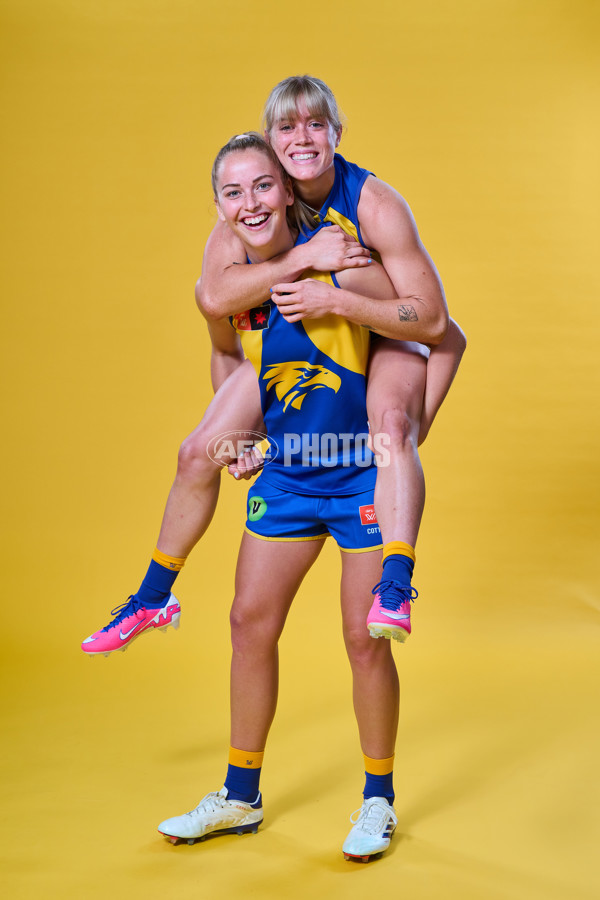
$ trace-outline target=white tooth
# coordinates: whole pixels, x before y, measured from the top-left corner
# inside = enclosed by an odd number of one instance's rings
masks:
[[[316,153],[306,153],[302,154],[298,153],[297,154],[293,154],[293,158],[299,160],[311,159],[316,157]]]
[[[267,219],[267,215],[258,216],[244,219],[245,224],[255,225],[261,223]]]

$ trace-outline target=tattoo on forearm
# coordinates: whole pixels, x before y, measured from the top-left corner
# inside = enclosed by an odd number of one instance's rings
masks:
[[[418,317],[416,311],[413,306],[403,305],[398,308],[399,321],[418,321]]]

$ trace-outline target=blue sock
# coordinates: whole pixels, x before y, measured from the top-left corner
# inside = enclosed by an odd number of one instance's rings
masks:
[[[404,587],[410,587],[414,566],[413,560],[408,556],[397,554],[386,556],[383,565],[382,581],[394,580]]]
[[[244,751],[230,746],[229,750],[228,769],[225,784],[230,799],[243,801],[260,808],[261,802],[259,791],[259,783],[264,755],[264,751]]]
[[[363,795],[365,800],[374,797],[385,797],[392,806],[395,798],[393,784],[393,771],[384,775],[375,775],[365,771],[366,779]]]
[[[239,800],[252,804],[257,800],[259,793],[259,785],[261,773],[261,768],[248,769],[229,764],[225,784],[228,791],[228,799]]]
[[[144,606],[161,608],[163,606],[179,573],[179,570],[172,570],[161,565],[153,559],[138,591],[135,595],[135,599],[142,603]]]

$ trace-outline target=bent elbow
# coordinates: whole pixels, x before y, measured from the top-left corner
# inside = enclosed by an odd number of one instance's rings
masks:
[[[450,321],[448,333],[448,338],[451,342],[459,359],[464,353],[467,346],[467,338],[462,328],[452,318]]]
[[[195,286],[195,298],[196,304],[199,310],[205,315],[205,299],[204,292],[202,286],[202,280],[198,279]]]
[[[440,314],[431,324],[431,328],[429,337],[427,343],[435,346],[441,343],[447,336],[449,327],[449,319],[447,314]]]
[[[197,307],[206,319],[211,319],[215,320],[221,317],[218,309],[217,304],[213,301],[204,288],[201,279],[196,283],[195,292],[195,296]]]
[[[217,321],[220,317],[214,304],[207,298],[197,301],[198,307],[203,316],[208,320]]]

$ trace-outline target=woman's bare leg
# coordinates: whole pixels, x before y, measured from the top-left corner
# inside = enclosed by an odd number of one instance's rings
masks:
[[[168,498],[157,544],[158,550],[171,557],[186,557],[205,532],[213,517],[218,500],[222,467],[234,459],[222,454],[220,465],[209,456],[210,442],[220,434],[231,432],[257,431],[263,429],[259,389],[255,371],[250,362],[246,361],[231,374],[216,393],[199,425],[183,442],[179,451],[177,473]]]
[[[219,464],[212,459],[207,451],[212,440],[225,432],[241,432],[257,430],[263,428],[258,385],[254,370],[249,362],[244,362],[233,372],[216,393],[201,423],[183,443],[179,452],[177,474],[168,498],[157,545],[148,570],[136,594],[132,595],[126,604],[113,611],[114,619],[106,626],[83,641],[82,648],[88,654],[108,653],[125,649],[129,642],[144,631],[149,633],[156,628],[179,623],[180,606],[170,592],[185,560],[212,520],[218,499],[222,466],[235,461],[223,454]]]
[[[423,443],[455,377],[465,350],[467,342],[464,333],[458,324],[451,319],[446,337],[440,344],[432,348],[427,367],[427,375],[425,393],[418,440],[419,445]]]
[[[342,580],[341,601],[344,638],[353,677],[353,698],[362,751],[365,755],[374,759],[384,759],[394,756],[399,710],[399,682],[389,640],[373,640],[365,627],[365,622],[372,600],[371,589],[381,570],[381,550],[356,554],[342,552]]]
[[[378,466],[375,494],[375,506],[384,544],[399,540],[414,548],[416,542],[425,501],[425,486],[423,472],[417,449],[427,370],[427,360],[417,352],[403,349],[400,342],[380,338],[373,346],[368,373],[367,405],[371,432],[376,446],[378,434],[388,438],[387,448],[389,452],[388,464]]]
[[[247,534],[243,535],[236,574],[236,593],[231,612],[232,657],[231,674],[231,746],[244,750],[263,751],[275,712],[278,693],[278,642],[292,601],[305,575],[316,559],[322,548],[323,540],[288,542],[264,541]]]

